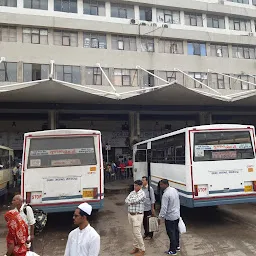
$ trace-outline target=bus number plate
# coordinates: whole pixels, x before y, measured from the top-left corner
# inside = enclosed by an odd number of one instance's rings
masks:
[[[93,198],[93,190],[83,190],[83,198]]]
[[[248,186],[244,186],[244,192],[252,192],[253,190],[252,185],[246,185]]]

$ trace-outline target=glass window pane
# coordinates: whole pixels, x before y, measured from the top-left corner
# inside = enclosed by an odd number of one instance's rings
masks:
[[[61,2],[61,0],[54,0],[54,11],[62,11]]]
[[[41,65],[41,79],[45,79],[49,78],[49,65]]]
[[[24,8],[31,8],[32,4],[32,0],[24,0]]]
[[[72,73],[72,69],[71,66],[64,66],[64,73]]]
[[[8,81],[12,82],[16,82],[17,80],[17,63],[7,63],[7,69]]]
[[[32,34],[32,43],[35,44],[39,44],[40,42],[39,37],[40,36],[36,34]]]
[[[59,65],[56,65],[55,68],[55,75],[57,80],[59,80],[64,81],[63,72],[63,66]]]
[[[207,55],[206,52],[206,45],[204,44],[200,44],[200,50],[201,56],[206,56]]]
[[[70,2],[70,12],[73,13],[77,13],[77,0],[69,0]]]
[[[73,77],[72,82],[74,83],[79,84],[81,83],[80,79],[81,81],[80,74],[80,67],[73,67],[72,70],[72,79]]]
[[[44,10],[48,10],[48,0],[40,0],[40,9]]]
[[[23,64],[23,81],[26,82],[32,81],[32,64]]]

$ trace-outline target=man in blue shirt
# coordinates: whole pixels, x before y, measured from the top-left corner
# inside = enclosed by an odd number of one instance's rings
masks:
[[[178,191],[174,188],[170,187],[169,184],[168,180],[164,179],[160,181],[160,186],[163,191],[164,189],[164,195],[163,193],[162,199],[161,210],[159,214],[159,220],[164,219],[165,221],[166,231],[168,236],[170,240],[170,245],[169,249],[166,253],[169,255],[177,255],[177,251],[180,251],[179,242],[179,231],[178,227],[180,216],[180,203]]]

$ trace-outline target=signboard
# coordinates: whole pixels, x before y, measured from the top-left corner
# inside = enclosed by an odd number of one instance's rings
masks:
[[[106,151],[110,151],[111,150],[111,146],[107,144],[106,147]]]

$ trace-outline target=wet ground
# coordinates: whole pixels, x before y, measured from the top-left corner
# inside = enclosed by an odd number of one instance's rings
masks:
[[[182,209],[182,216],[187,226],[188,232],[182,235],[181,242],[181,252],[177,255],[184,256],[204,255],[215,256],[223,255],[228,256],[233,256],[256,255],[256,204],[243,204],[241,205],[225,206],[207,209]],[[101,236],[101,256],[116,256],[129,255],[129,252],[132,247],[132,241],[131,230],[128,224],[126,208],[123,202],[125,198],[126,194],[119,194],[106,196],[104,210],[95,215],[90,224],[94,226]],[[66,214],[49,214],[47,226],[43,233],[36,237],[35,244],[35,251],[42,256],[53,256],[64,255],[65,246],[68,233],[74,228],[72,225],[72,213]],[[146,255],[150,256],[157,255],[163,255],[168,246],[168,240],[162,224],[159,232],[155,233],[155,238],[151,241],[146,241]],[[3,213],[8,209],[6,205],[0,212],[0,254],[5,255],[5,239],[6,231],[5,224],[3,220]]]

